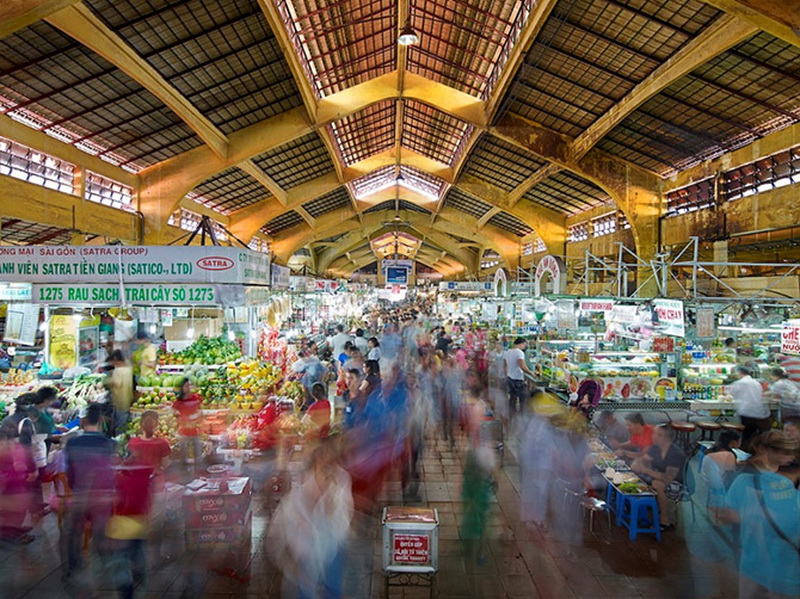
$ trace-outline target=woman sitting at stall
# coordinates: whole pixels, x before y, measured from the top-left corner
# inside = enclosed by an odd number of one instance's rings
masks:
[[[652,425],[646,425],[641,413],[630,413],[625,416],[626,426],[630,435],[630,440],[626,443],[620,446],[615,452],[618,457],[622,457],[627,460],[632,460],[642,455],[642,453],[654,443],[654,429]]]
[[[641,456],[633,462],[632,469],[646,482],[652,487],[657,500],[662,531],[674,529],[668,510],[667,494],[679,491],[673,484],[682,482],[682,473],[686,459],[685,455],[678,446],[673,443],[674,433],[668,425],[660,425],[653,431],[653,444],[643,452]]]

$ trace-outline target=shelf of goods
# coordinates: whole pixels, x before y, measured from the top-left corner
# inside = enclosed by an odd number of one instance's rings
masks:
[[[599,352],[593,355],[590,363],[581,365],[580,370],[582,377],[575,386],[576,391],[582,380],[593,379],[603,388],[603,398],[630,401],[645,399],[674,399],[676,392],[677,382],[674,377],[663,376],[665,363],[663,354],[627,351],[629,352]]]
[[[575,394],[585,380],[590,379],[596,382],[602,390],[603,400],[632,401],[646,399],[675,399],[677,384],[676,378],[664,376],[665,354],[631,351],[603,351],[593,352],[594,341],[551,340],[541,342],[537,364],[537,375],[555,389]]]
[[[552,388],[562,390],[569,390],[572,371],[577,368],[578,355],[573,359],[576,347],[579,355],[594,348],[594,341],[578,340],[554,340],[540,340],[535,347],[530,349],[528,355],[528,361],[534,365],[534,371],[538,379],[547,382]]]
[[[709,362],[702,363],[683,364],[681,368],[681,382],[682,396],[684,400],[703,400],[723,402],[730,399],[726,382],[735,372],[736,364],[728,362]]]
[[[34,391],[40,384],[38,380],[33,377],[33,375],[22,377],[5,377],[0,372],[0,403],[9,404],[14,402],[15,398],[22,394]]]
[[[260,430],[254,423],[269,424],[286,411],[294,413],[295,409],[305,398],[305,390],[299,382],[284,381],[284,376],[294,359],[286,344],[277,344],[270,354],[276,363],[242,357],[234,343],[221,338],[209,340],[201,337],[196,343],[179,352],[160,355],[156,374],[139,378],[137,398],[132,407],[133,419],[124,435],[123,444],[130,436],[139,434],[141,413],[149,409],[157,410],[160,415],[159,434],[175,444],[177,440],[177,422],[171,408],[183,379],[188,378],[202,401],[202,423],[200,433],[204,440],[220,444],[225,449],[252,449],[254,443],[267,447],[272,445],[270,439],[264,438],[257,442],[248,436],[248,443],[243,445],[236,440],[237,435],[229,432],[246,428],[245,423],[254,431]],[[207,363],[223,359],[230,359],[224,363]]]

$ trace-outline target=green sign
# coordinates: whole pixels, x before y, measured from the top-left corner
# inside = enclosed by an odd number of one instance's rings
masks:
[[[126,303],[132,305],[214,305],[218,302],[216,290],[214,285],[163,285],[125,284],[124,289]],[[37,303],[58,304],[121,304],[120,285],[98,285],[97,284],[57,284],[52,285],[40,284],[33,285],[33,301]]]

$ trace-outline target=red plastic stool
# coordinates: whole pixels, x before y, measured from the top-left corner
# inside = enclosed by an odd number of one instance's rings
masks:
[[[722,428],[720,423],[709,421],[697,421],[693,424],[701,431],[701,435],[698,441],[705,441],[707,440],[714,441],[714,434]]]
[[[688,454],[691,448],[690,436],[697,428],[694,423],[680,421],[682,422],[671,422],[670,425],[676,435],[676,443],[682,448],[684,452]]]

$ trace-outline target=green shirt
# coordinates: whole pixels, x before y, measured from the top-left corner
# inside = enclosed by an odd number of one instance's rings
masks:
[[[52,415],[46,410],[39,413],[39,417],[35,424],[35,432],[38,434],[51,434],[55,433],[56,429]]]

